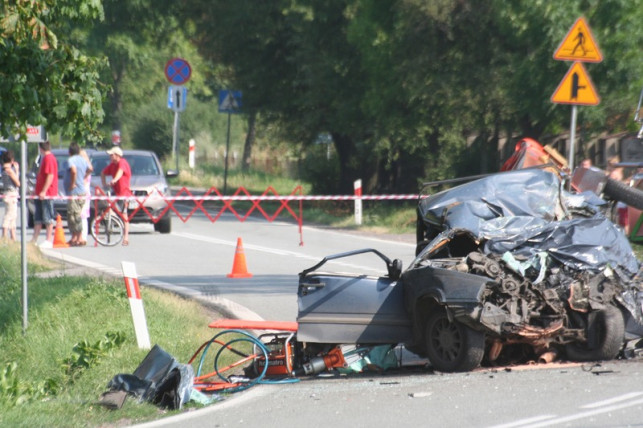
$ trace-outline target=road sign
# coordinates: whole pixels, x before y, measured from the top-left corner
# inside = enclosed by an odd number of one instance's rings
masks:
[[[47,135],[43,126],[35,126],[27,125],[26,136],[26,142],[33,143],[39,143],[47,140]],[[0,143],[6,143],[15,142],[19,141],[18,136],[14,136],[9,138],[0,137]]]
[[[191,67],[189,63],[185,60],[180,58],[173,58],[167,62],[164,69],[166,78],[171,84],[176,85],[182,85],[186,83],[190,79],[191,75]]]
[[[582,63],[576,61],[570,68],[551,98],[551,102],[562,104],[585,105],[598,105],[600,101],[593,84]]]
[[[167,104],[168,108],[175,112],[180,112],[184,111],[186,107],[187,95],[187,88],[180,86],[169,86],[168,91],[168,102]]]
[[[223,90],[219,90],[219,106],[218,111],[222,113],[239,113],[241,108],[242,93],[241,91]]]
[[[593,37],[591,31],[584,18],[582,17],[577,19],[560,45],[554,54],[553,58],[559,60],[563,60],[587,62],[601,62],[603,58],[599,48]]]

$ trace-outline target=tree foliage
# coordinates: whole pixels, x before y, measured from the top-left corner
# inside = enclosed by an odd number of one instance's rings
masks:
[[[339,157],[341,191],[349,190],[353,178],[366,178],[370,189],[407,189],[422,177],[441,178],[471,171],[472,160],[478,161],[475,170],[496,170],[499,163],[498,141],[526,136],[541,138],[565,129],[569,115],[566,106],[553,105],[549,99],[570,64],[553,60],[551,56],[576,18],[585,15],[606,53],[604,63],[590,68],[604,101],[601,107],[584,111],[586,132],[610,132],[625,126],[624,120],[616,121],[632,108],[628,101],[640,86],[642,33],[636,29],[643,17],[643,10],[634,2],[623,0],[550,1],[536,0],[531,2],[423,0],[335,0],[324,2],[309,0],[258,2],[251,1],[193,0],[186,9],[197,25],[200,51],[209,60],[222,62],[231,70],[230,79],[243,91],[247,106],[260,112],[264,120],[279,124],[286,137],[303,145],[310,144],[321,131],[331,134]],[[465,142],[475,136],[473,145]]]
[[[107,64],[103,57],[90,57],[61,37],[66,24],[70,22],[102,18],[102,6],[99,0],[4,1],[1,12],[0,25],[2,36],[0,43],[0,113],[1,133],[6,136],[15,135],[26,136],[26,125],[45,125],[48,132],[61,133],[75,138],[93,140],[99,139],[98,126],[103,118],[102,100],[106,88],[99,78],[101,68]]]
[[[353,180],[363,178],[367,191],[414,191],[419,181],[496,170],[500,164],[500,143],[526,136],[542,140],[569,128],[569,106],[551,104],[550,97],[571,64],[551,58],[574,21],[581,15],[589,22],[606,60],[587,67],[602,100],[600,106],[579,108],[579,130],[582,137],[628,129],[631,112],[641,85],[643,33],[638,30],[643,14],[639,3],[625,0],[535,0],[528,2],[453,0],[273,0],[185,0],[103,0],[104,13],[99,0],[5,1],[2,19],[0,102],[0,122],[6,126],[45,123],[49,130],[80,134],[95,133],[102,116],[99,100],[110,86],[105,130],[118,129],[138,147],[154,147],[162,155],[168,151],[172,119],[164,103],[167,86],[162,69],[167,60],[178,55],[191,61],[193,74],[188,86],[190,107],[182,117],[182,135],[217,132],[224,118],[216,112],[216,95],[219,89],[243,90],[243,111],[251,124],[247,140],[248,154],[255,134],[289,143],[303,157],[317,158],[319,135],[331,135],[336,158],[323,173],[324,162],[309,161],[315,176],[337,175],[318,187],[324,191],[351,192]],[[102,67],[102,56],[109,58],[109,67]]]

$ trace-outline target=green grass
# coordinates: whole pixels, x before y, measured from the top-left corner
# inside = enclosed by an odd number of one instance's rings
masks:
[[[0,245],[0,270],[4,274],[3,285],[0,289],[0,426],[25,427],[43,426],[52,427],[121,426],[154,419],[177,412],[164,412],[155,406],[128,398],[122,410],[110,411],[96,404],[111,378],[120,373],[133,373],[148,352],[138,348],[132,322],[129,304],[122,281],[92,277],[61,277],[42,279],[31,276],[28,283],[29,295],[28,327],[24,335],[21,297],[22,289],[18,266],[17,245]],[[182,363],[187,363],[197,349],[215,333],[206,326],[216,314],[207,311],[199,304],[143,286],[142,293],[150,337],[153,344],[157,344]],[[30,261],[30,271],[45,270],[44,262]]]
[[[638,260],[643,260],[643,244],[637,244],[633,243],[631,244],[635,254],[636,255]]]

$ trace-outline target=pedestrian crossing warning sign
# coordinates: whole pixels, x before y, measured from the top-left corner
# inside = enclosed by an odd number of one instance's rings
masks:
[[[599,48],[593,37],[591,31],[584,18],[580,17],[576,21],[554,54],[553,58],[557,60],[563,60],[587,62],[601,62],[603,58]]]
[[[574,62],[572,66],[567,73],[550,99],[553,103],[581,105],[598,105],[600,101],[593,84],[582,63],[578,62]]]

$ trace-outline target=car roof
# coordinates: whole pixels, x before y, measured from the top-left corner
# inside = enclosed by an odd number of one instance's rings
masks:
[[[131,155],[141,155],[156,156],[155,152],[147,150],[143,150],[130,149],[126,150],[123,150],[123,154],[124,156]],[[105,151],[97,151],[91,154],[94,156],[108,156],[107,152]]]
[[[69,152],[69,148],[64,148],[61,147],[57,148],[51,148],[50,151],[54,154],[68,154]],[[96,150],[92,148],[88,148],[80,147],[81,151],[83,149],[87,152],[89,153],[96,152]]]

